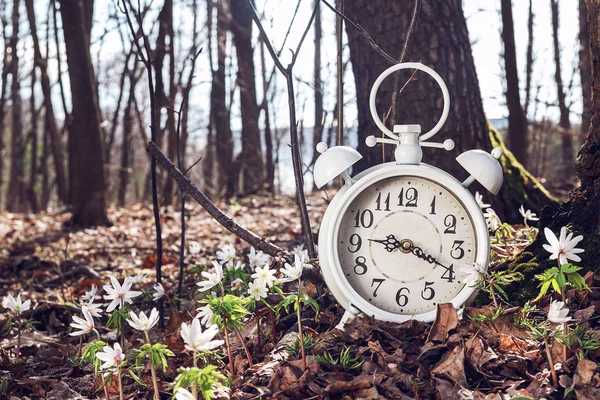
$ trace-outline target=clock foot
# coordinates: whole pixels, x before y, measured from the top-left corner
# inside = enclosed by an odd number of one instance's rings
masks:
[[[346,310],[341,319],[339,323],[335,328],[340,330],[341,331],[345,331],[345,325],[349,323],[355,319],[361,312],[360,310],[355,307],[351,302]]]

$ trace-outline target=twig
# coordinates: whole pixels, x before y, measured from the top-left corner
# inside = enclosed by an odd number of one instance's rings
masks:
[[[302,226],[308,253],[311,259],[315,259],[316,255],[311,227],[304,192],[304,184],[302,172],[302,164],[300,156],[296,120],[295,99],[293,83],[293,67],[296,61],[302,45],[315,17],[318,7],[314,7],[311,17],[296,48],[292,53],[292,59],[287,68],[283,66],[272,45],[263,27],[257,12],[252,1],[248,0],[249,7],[251,11],[253,19],[261,34],[263,41],[277,68],[286,79],[288,91],[288,103],[290,123],[290,138],[292,154],[292,158],[296,187],[296,198],[300,213]]]
[[[147,146],[147,150],[155,161],[179,184],[181,190],[186,193],[195,200],[218,222],[231,232],[254,247],[274,257],[282,257],[292,263],[293,257],[283,249],[269,242],[243,227],[233,220],[208,199],[208,197],[193,184],[188,177],[183,174],[166,156],[158,147],[154,142],[149,142]]]
[[[337,145],[343,145],[343,104],[343,76],[344,72],[343,57],[343,22],[344,0],[338,0],[340,15],[337,15],[336,21],[337,43],[337,105],[338,103],[337,112]]]
[[[345,15],[330,4],[325,0],[321,0],[326,6],[336,14],[341,17],[357,30],[360,34],[366,38],[373,49],[377,52],[391,64],[395,64],[399,62],[392,57],[377,45],[377,44],[367,31],[359,25],[355,23]]]
[[[139,42],[125,1],[123,1],[122,8],[119,0],[118,4],[125,16],[140,58],[147,71],[148,88],[150,97],[151,127],[151,140],[156,143],[157,137],[157,130],[158,126],[156,114],[154,82],[152,71],[151,49],[148,40],[148,38],[143,29],[143,24],[139,15],[136,16],[140,34],[144,44],[145,54]],[[161,284],[162,276],[162,233],[158,200],[156,166],[156,161],[153,157],[151,160],[151,176],[152,198],[155,227],[157,253],[156,264],[156,282]],[[164,328],[164,313],[163,300],[159,300],[159,310],[160,318],[159,327]]]

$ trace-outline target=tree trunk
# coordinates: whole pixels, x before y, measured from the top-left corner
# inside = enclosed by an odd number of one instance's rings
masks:
[[[64,37],[66,49],[71,91],[71,96],[73,104],[71,121],[69,127],[69,163],[70,195],[73,211],[71,222],[74,226],[83,227],[102,225],[110,225],[106,210],[106,203],[105,194],[106,190],[103,157],[104,153],[103,146],[102,131],[100,125],[101,119],[98,103],[97,88],[89,50],[89,39],[84,16],[83,0],[62,0],[60,10],[64,28]]]
[[[44,109],[45,114],[44,119],[44,130],[43,137],[42,154],[40,162],[40,166],[42,173],[41,191],[40,202],[40,206],[41,210],[46,210],[48,207],[50,199],[50,192],[51,192],[48,160],[50,151],[49,125],[47,115],[47,111],[48,110]]]
[[[571,179],[574,175],[574,159],[573,138],[571,130],[570,115],[570,111],[566,103],[566,97],[563,86],[561,68],[561,62],[559,38],[559,15],[558,0],[550,0],[552,17],[553,45],[555,69],[555,80],[557,88],[557,97],[560,115],[559,122],[559,127],[561,131],[562,139],[562,154],[563,160],[559,176],[563,179]]]
[[[462,152],[476,147],[489,151],[494,147],[503,147],[499,134],[488,125],[484,112],[461,0],[423,0],[418,23],[412,37],[412,41],[406,60],[421,61],[438,72],[448,85],[451,100],[449,117],[443,129],[433,140],[440,142],[448,138],[455,140],[456,148],[450,153],[437,149],[424,149],[424,162],[440,167],[460,179],[466,178],[467,173],[453,158]],[[367,135],[377,134],[378,130],[371,118],[368,101],[371,88],[378,75],[391,65],[351,26],[347,26],[347,31],[352,65],[355,77],[358,109],[359,139],[358,150],[364,157],[355,166],[355,172],[380,163],[382,159],[381,150],[367,147],[364,140]],[[413,10],[412,2],[387,2],[383,0],[357,0],[346,3],[346,14],[368,32],[383,50],[392,54],[399,54]],[[486,196],[498,214],[509,222],[522,221],[518,209],[520,205],[536,210],[554,201],[538,182],[519,164],[511,153],[506,151],[500,160],[505,172],[504,186],[497,197]],[[437,122],[442,110],[441,94],[436,82],[417,72],[416,77],[399,96],[398,107],[398,119],[400,124],[421,123],[423,132],[430,130]],[[379,91],[377,107],[380,113],[388,108],[392,87],[391,82],[384,82]]]
[[[167,113],[166,127],[168,147],[167,152],[168,157],[172,160],[176,160],[177,150],[177,136],[175,106],[175,99],[178,89],[175,80],[175,64],[174,43],[175,37],[173,27],[173,4],[172,0],[165,0],[163,11],[165,11],[165,18],[161,23],[166,24],[165,28],[169,39],[169,44],[167,50],[169,57],[168,80],[169,78],[169,96],[165,99],[166,103]],[[165,205],[173,204],[174,180],[167,177],[163,187],[163,201]],[[171,9],[165,10],[166,7]]]
[[[26,209],[26,204],[24,174],[24,150],[22,119],[22,104],[20,92],[19,63],[18,51],[19,27],[19,9],[20,3],[18,0],[14,0],[12,14],[12,33],[10,41],[11,57],[11,91],[12,107],[11,105],[12,117],[11,150],[11,165],[6,203],[6,210],[16,212],[24,212]]]
[[[514,26],[512,12],[512,0],[501,0],[502,30],[502,39],[504,47],[504,62],[506,81],[506,101],[509,114],[508,117],[508,141],[509,147],[518,161],[526,167],[528,163],[528,150],[527,121],[520,100],[519,83],[514,35]]]
[[[217,68],[214,72],[212,77],[211,94],[211,116],[215,133],[215,138],[218,173],[218,181],[217,192],[223,192],[228,197],[233,195],[235,191],[235,181],[233,161],[233,138],[230,123],[230,115],[229,108],[226,101],[226,74],[225,67],[227,44],[227,32],[230,20],[226,7],[227,2],[224,0],[216,0],[217,14],[216,32],[217,46]]]
[[[34,61],[36,65],[40,70],[42,90],[44,101],[46,125],[49,131],[51,147],[54,161],[59,202],[68,203],[68,186],[65,165],[63,148],[55,117],[52,99],[51,86],[47,70],[47,60],[42,57],[37,32],[37,28],[34,9],[33,0],[25,0],[25,3],[33,41],[34,53]]]
[[[266,169],[267,176],[266,180],[267,190],[274,194],[275,190],[274,182],[275,178],[275,170],[273,148],[273,134],[271,129],[270,112],[270,100],[268,97],[270,83],[267,79],[267,73],[265,55],[265,46],[261,36],[259,39],[260,43],[260,49],[261,69],[263,88],[262,107],[261,107],[264,114],[264,129],[265,147]]]
[[[36,182],[38,170],[37,166],[38,158],[38,117],[36,103],[36,86],[37,80],[36,67],[33,66],[31,73],[30,111],[31,117],[31,130],[30,135],[31,135],[30,158],[30,171],[29,182],[27,190],[27,193],[32,213],[39,213],[39,206],[36,193]]]
[[[534,25],[533,22],[534,18],[532,2],[534,0],[529,0],[528,21],[528,40],[526,58],[526,79],[525,96],[525,100],[523,108],[525,118],[528,119],[528,115],[529,107],[531,100],[531,85],[533,66],[534,59],[533,58],[533,46],[534,38],[533,29]],[[534,115],[533,121],[535,121],[535,117]]]
[[[315,37],[314,41],[315,45],[314,54],[314,85],[315,95],[314,93],[315,107],[313,137],[312,143],[313,151],[311,164],[313,166],[319,154],[316,149],[316,145],[322,140],[323,122],[323,89],[321,81],[321,39],[322,35],[321,20],[320,0],[316,0],[318,9],[317,9],[314,21],[314,33]]]
[[[121,163],[119,177],[118,201],[119,207],[124,207],[126,204],[126,198],[127,188],[131,171],[131,145],[133,125],[133,108],[135,92],[135,86],[137,82],[134,76],[136,71],[130,72],[129,92],[128,99],[124,110],[123,121],[123,139],[121,151]]]
[[[4,15],[0,15],[2,26],[3,54],[2,61],[2,71],[0,77],[0,154],[4,154],[4,138],[6,109],[7,87],[7,78],[10,70],[9,53],[8,49],[9,45],[9,42],[6,30],[8,23]],[[2,193],[1,189],[4,181],[4,161],[3,157],[0,157],[0,210],[2,206]]]
[[[600,0],[585,0],[589,11],[589,25],[588,29],[592,70],[591,92],[591,120],[589,133],[580,151],[575,167],[577,175],[581,180],[581,186],[571,192],[570,199],[560,207],[555,215],[549,208],[545,210],[540,221],[540,233],[545,225],[557,234],[563,226],[567,226],[574,235],[583,235],[584,239],[576,246],[586,250],[580,254],[582,260],[576,264],[583,268],[582,274],[591,271],[597,272],[598,259],[600,255],[600,238],[598,234],[600,227],[600,171],[597,167],[600,161],[600,154],[597,150],[600,146]],[[512,301],[523,303],[535,296],[539,292],[538,281],[533,277],[546,269],[556,265],[556,261],[548,259],[550,254],[541,247],[546,241],[544,234],[538,234],[537,240],[518,257],[509,267],[514,270],[522,272],[525,276],[524,280],[508,287],[506,291]]]
[[[590,127],[591,111],[592,75],[592,69],[590,57],[590,39],[588,31],[588,14],[586,5],[584,0],[579,0],[579,40],[580,44],[579,55],[579,66],[581,86],[582,96],[582,114],[580,130],[580,135],[582,140],[586,139]]]
[[[239,88],[242,125],[242,149],[238,159],[242,183],[239,189],[242,194],[253,193],[260,189],[264,181],[264,167],[259,126],[258,124],[259,112],[256,99],[255,72],[253,57],[252,34],[252,19],[247,0],[231,0],[232,28],[238,65],[237,81]]]

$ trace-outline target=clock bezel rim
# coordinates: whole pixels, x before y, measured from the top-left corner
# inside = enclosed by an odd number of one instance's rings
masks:
[[[490,249],[484,244],[489,242],[488,228],[482,212],[473,195],[452,176],[436,167],[423,163],[416,165],[400,165],[394,162],[373,166],[354,177],[355,182],[350,186],[343,187],[334,198],[325,212],[319,236],[319,250],[322,270],[326,283],[339,303],[347,309],[352,305],[364,313],[382,321],[402,322],[413,319],[429,322],[435,320],[436,310],[405,315],[392,313],[376,307],[356,292],[344,275],[339,258],[337,242],[341,220],[353,200],[360,195],[363,191],[377,182],[389,178],[407,176],[413,176],[430,180],[446,189],[451,194],[463,205],[473,224],[476,250],[475,262],[480,263],[487,271]],[[465,284],[458,294],[450,301],[456,308],[460,308],[476,295],[477,289]]]

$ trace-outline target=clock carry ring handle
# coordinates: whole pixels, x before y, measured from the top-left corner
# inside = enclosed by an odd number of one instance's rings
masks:
[[[372,117],[378,128],[389,137],[397,141],[401,138],[388,129],[383,123],[379,117],[376,108],[376,96],[379,88],[384,79],[394,72],[405,69],[414,69],[422,71],[431,76],[438,84],[442,90],[443,98],[443,110],[440,119],[436,125],[428,132],[419,136],[419,141],[424,141],[435,135],[442,127],[446,121],[449,113],[449,94],[447,86],[439,74],[432,69],[420,63],[412,62],[407,62],[394,65],[385,70],[376,80],[371,90],[369,104]]]

